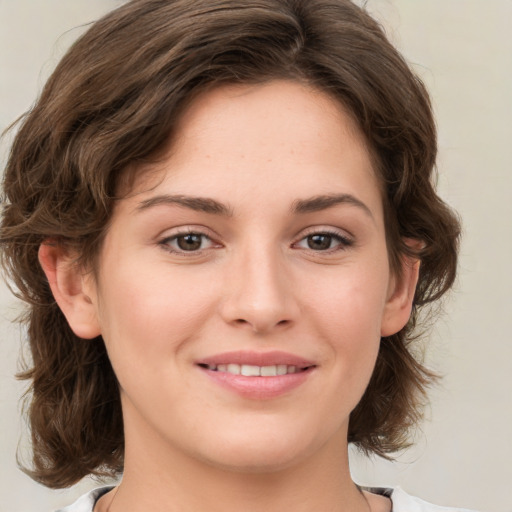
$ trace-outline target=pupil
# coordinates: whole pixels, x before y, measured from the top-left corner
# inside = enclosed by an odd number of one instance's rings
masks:
[[[200,249],[201,245],[201,235],[191,234],[178,237],[177,241],[179,248],[185,251],[191,251]]]
[[[321,234],[313,235],[308,237],[308,244],[309,248],[316,250],[322,250],[329,249],[331,245],[332,237],[333,236]]]

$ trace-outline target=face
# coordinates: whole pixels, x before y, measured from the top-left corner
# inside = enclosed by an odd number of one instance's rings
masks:
[[[99,257],[98,275],[84,284],[98,330],[103,337],[121,388],[128,451],[144,450],[156,457],[179,455],[215,466],[245,471],[273,470],[318,457],[322,452],[346,449],[348,417],[364,393],[375,363],[381,337],[396,325],[396,286],[389,270],[381,196],[364,141],[351,119],[335,101],[319,92],[289,81],[255,86],[225,86],[200,96],[185,112],[175,140],[166,157],[148,170],[142,170],[133,190],[118,202]]]

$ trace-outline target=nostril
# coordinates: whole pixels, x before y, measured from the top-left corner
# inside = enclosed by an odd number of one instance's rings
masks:
[[[251,325],[251,322],[247,320],[243,319],[236,319],[234,322],[235,324],[240,325]],[[274,324],[276,326],[281,326],[288,325],[290,321],[286,319],[283,319]]]

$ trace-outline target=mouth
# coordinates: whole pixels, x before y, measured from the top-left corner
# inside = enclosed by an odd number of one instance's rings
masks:
[[[282,376],[290,374],[294,374],[304,372],[312,369],[315,365],[301,366],[280,364],[261,366],[249,364],[239,364],[235,363],[221,364],[216,365],[212,364],[199,363],[199,366],[210,371],[226,373],[233,375],[240,375],[246,377],[269,377]]]
[[[314,362],[295,355],[279,351],[264,352],[246,351],[235,351],[207,357],[196,362],[196,366],[209,378],[220,386],[245,398],[253,400],[265,400],[287,395],[307,382],[318,365]]]

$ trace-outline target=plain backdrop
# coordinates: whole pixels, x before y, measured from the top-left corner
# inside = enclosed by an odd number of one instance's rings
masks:
[[[353,454],[352,468],[355,481],[365,485],[399,485],[410,493],[439,504],[472,508],[485,512],[511,512],[512,446],[512,204],[512,0],[367,0],[367,9],[383,23],[389,36],[426,83],[432,95],[440,132],[439,189],[444,199],[459,211],[465,223],[459,281],[428,341],[428,363],[446,376],[432,394],[432,403],[414,448],[401,455],[394,464]],[[120,3],[116,0],[0,0],[0,131],[30,107],[60,56],[89,23]],[[23,335],[18,326],[10,324],[21,308],[4,285],[0,285],[0,512],[47,512],[69,503],[96,483],[87,480],[67,491],[51,491],[31,481],[16,466],[16,449],[27,454],[27,440],[18,402],[25,385],[14,380]],[[10,136],[2,140],[0,159],[4,165]]]

